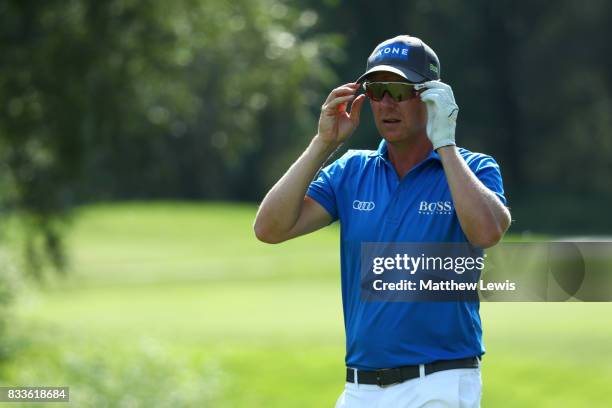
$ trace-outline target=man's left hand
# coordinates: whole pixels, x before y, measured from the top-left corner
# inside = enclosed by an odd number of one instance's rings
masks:
[[[456,121],[459,110],[458,105],[456,104],[452,90],[450,86],[440,81],[429,81],[422,84],[416,84],[415,90],[426,89],[421,95],[421,100],[426,103],[428,112],[427,135],[433,145],[434,150],[444,146],[455,145],[455,135]]]

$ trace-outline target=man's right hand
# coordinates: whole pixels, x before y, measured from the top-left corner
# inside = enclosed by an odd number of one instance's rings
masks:
[[[357,127],[359,123],[360,112],[366,96],[363,94],[355,98],[355,93],[360,88],[360,83],[349,83],[334,89],[328,96],[322,107],[318,128],[318,136],[320,141],[331,146],[337,146],[344,142],[353,132]],[[346,111],[349,101],[353,101],[350,113]]]
[[[327,225],[332,221],[332,217],[323,206],[313,199],[305,195],[309,185],[330,155],[358,127],[360,111],[366,95],[354,96],[359,87],[358,83],[349,83],[334,89],[329,95],[322,107],[319,123],[318,132],[304,152],[267,194],[259,207],[254,226],[255,234],[259,240],[269,243],[278,243],[319,229]],[[346,109],[349,102],[353,101],[350,114]]]

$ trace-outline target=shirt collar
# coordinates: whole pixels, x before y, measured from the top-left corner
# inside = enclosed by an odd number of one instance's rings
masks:
[[[377,150],[373,154],[379,156],[386,161],[388,161],[388,151],[387,144],[386,140],[382,139],[379,145]],[[439,161],[441,161],[439,154],[434,150],[432,148],[432,150],[428,156],[422,161],[424,162],[433,159]]]

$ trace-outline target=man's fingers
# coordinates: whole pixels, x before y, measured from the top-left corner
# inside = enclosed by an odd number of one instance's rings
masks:
[[[437,80],[432,80],[434,81],[429,81],[422,83],[416,84],[415,87],[417,90],[425,88],[426,89],[449,89],[450,87],[449,85],[441,81]]]
[[[327,103],[336,98],[340,96],[351,95],[355,93],[359,87],[359,84],[355,83],[348,83],[343,85],[332,90],[330,94],[328,96],[325,102],[326,103]]]
[[[452,100],[454,100],[454,95],[451,87],[447,84],[437,80],[435,81],[430,81],[420,84],[414,85],[416,90],[426,89],[421,95],[431,92],[437,92],[445,95]]]
[[[332,115],[337,114],[339,105],[343,104],[344,103],[345,104],[354,98],[355,98],[355,95],[346,95],[348,96],[344,96],[338,97],[326,103],[322,106],[322,111],[326,113],[327,114]]]
[[[428,82],[419,83],[415,84],[414,87],[415,90],[420,90],[425,89],[425,90],[438,88],[437,84],[441,82],[439,81],[426,81]]]
[[[437,103],[441,100],[442,96],[438,91],[434,90],[428,90],[424,92],[423,92],[420,97],[423,102],[428,102]]]
[[[444,112],[445,115],[452,119],[454,111],[458,112],[459,108],[455,102],[448,93],[447,91],[439,89],[429,89],[421,94],[421,100],[427,104],[431,104],[435,106],[438,111]],[[454,116],[455,120],[457,115],[455,112]]]
[[[362,94],[357,97],[353,102],[350,113],[350,119],[355,126],[357,126],[359,122],[360,118],[361,109],[366,99],[366,95]]]

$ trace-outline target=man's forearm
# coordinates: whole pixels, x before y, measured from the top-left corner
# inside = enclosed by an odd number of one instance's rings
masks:
[[[284,235],[294,226],[298,219],[305,194],[309,185],[318,171],[329,157],[337,148],[340,144],[331,144],[321,141],[317,134],[312,140],[308,147],[266,195],[259,208],[255,222],[255,229],[262,235]]]
[[[443,165],[453,200],[456,212],[462,228],[468,240],[474,245],[484,248],[495,245],[503,236],[511,221],[510,215],[508,210],[494,193],[481,183],[459,154],[455,146],[446,146],[438,149]]]

